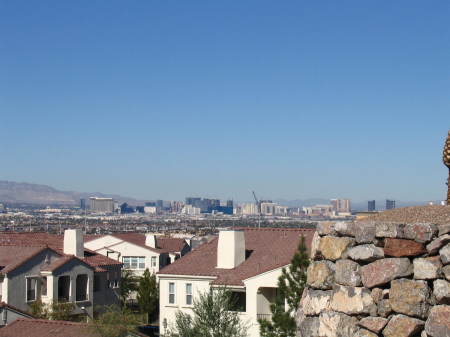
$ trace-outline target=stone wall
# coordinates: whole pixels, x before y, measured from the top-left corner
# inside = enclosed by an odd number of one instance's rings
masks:
[[[417,336],[450,337],[450,225],[377,223],[350,223],[338,222],[319,225],[313,241],[311,256],[313,261],[308,269],[308,286],[304,291],[297,317],[298,337],[400,337]]]

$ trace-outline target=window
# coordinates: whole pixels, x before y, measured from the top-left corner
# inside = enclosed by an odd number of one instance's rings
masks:
[[[62,302],[66,302],[70,300],[70,276],[60,276],[58,279],[58,300]]]
[[[113,284],[113,288],[118,288],[119,286],[119,282],[116,278],[116,280],[114,280]]]
[[[82,274],[77,276],[76,281],[76,301],[86,301],[87,299],[87,293],[88,277],[86,274]]]
[[[36,299],[37,282],[37,278],[33,278],[29,277],[30,278],[26,278],[26,300],[29,301],[35,301]]]
[[[156,256],[152,256],[151,259],[151,265],[152,267],[156,267]]]
[[[232,303],[234,303],[233,307],[231,309],[232,311],[245,312],[246,310],[246,293],[244,292],[238,292],[235,291],[231,292]]]
[[[123,269],[145,269],[145,258],[143,257],[123,257],[123,259],[122,261],[124,265]]]
[[[175,304],[175,283],[171,282],[169,284],[169,304]]]
[[[186,283],[186,305],[192,305],[192,284],[190,283]]]
[[[47,296],[47,277],[42,277],[41,280],[41,296]]]

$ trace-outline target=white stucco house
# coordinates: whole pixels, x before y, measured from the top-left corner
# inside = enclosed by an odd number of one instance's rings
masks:
[[[47,305],[53,301],[64,302],[72,302],[75,307],[73,315],[93,317],[95,313],[94,306],[119,304],[119,288],[122,264],[116,261],[91,251],[83,249],[83,236],[81,230],[66,230],[63,236],[44,233],[9,233],[5,232],[0,234],[0,293],[1,301],[22,311],[30,311],[30,306],[34,301],[40,300]]]
[[[309,250],[314,233],[314,229],[297,229],[275,228],[254,229],[246,228],[219,231],[219,236],[202,245],[187,255],[161,270],[158,274],[160,289],[160,322],[161,332],[165,333],[163,326],[171,327],[174,323],[177,311],[191,313],[194,301],[198,295],[215,287],[221,287],[225,286],[232,291],[237,301],[236,311],[240,312],[241,319],[249,326],[249,337],[260,337],[258,318],[271,319],[270,305],[275,299],[277,292],[277,284],[282,268],[288,265],[298,247],[301,235],[303,235]]]
[[[141,276],[147,267],[151,273],[156,273],[163,267],[173,262],[190,251],[190,247],[184,239],[156,235],[152,234],[130,233],[114,233],[114,234],[95,236],[86,236],[84,246],[86,248],[123,263],[123,269],[129,269],[137,276]]]

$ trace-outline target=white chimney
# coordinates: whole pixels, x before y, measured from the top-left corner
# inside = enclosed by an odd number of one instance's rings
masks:
[[[150,247],[152,248],[156,248],[156,236],[153,234],[148,234],[147,232],[145,240],[145,245]]]
[[[218,245],[217,250],[217,268],[230,269],[235,268],[245,260],[245,238],[244,231],[240,230],[221,230],[219,233]]]
[[[81,229],[69,229],[64,231],[64,243],[63,250],[65,254],[72,255],[82,258],[84,257],[84,244],[83,235]]]

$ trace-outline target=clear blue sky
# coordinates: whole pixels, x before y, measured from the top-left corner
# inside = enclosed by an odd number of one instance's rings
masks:
[[[231,1],[163,0],[118,1],[114,0],[47,1],[3,0],[0,4],[0,179],[48,184],[61,189],[110,192],[141,198],[180,199],[192,195],[250,200],[252,189],[265,198],[347,197],[357,200],[388,197],[403,200],[443,199],[447,171],[441,162],[442,146],[450,125],[450,2],[446,0],[361,1],[235,0]]]

